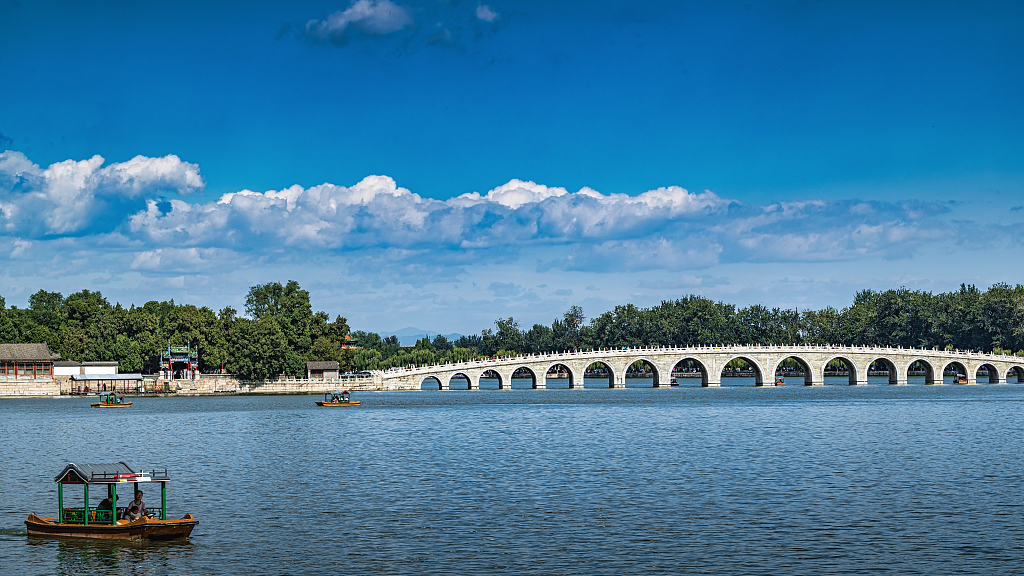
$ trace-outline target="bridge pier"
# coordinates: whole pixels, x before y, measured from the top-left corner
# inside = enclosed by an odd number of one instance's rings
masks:
[[[545,379],[541,378],[538,378],[534,380],[534,382],[533,389],[546,389],[546,383]]]
[[[721,384],[720,380],[716,381],[709,380],[705,382],[702,382],[702,387],[719,387],[722,385]]]

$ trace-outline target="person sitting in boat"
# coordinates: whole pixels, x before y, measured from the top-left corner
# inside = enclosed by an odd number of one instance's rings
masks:
[[[338,394],[333,394],[331,399],[332,403],[339,403],[339,398]]]
[[[143,492],[140,490],[135,492],[135,499],[129,503],[125,509],[123,517],[130,521],[136,520],[147,514],[144,502],[142,500]]]
[[[108,497],[102,500],[97,507],[97,510],[108,510],[113,511],[115,507],[115,495],[108,495]]]

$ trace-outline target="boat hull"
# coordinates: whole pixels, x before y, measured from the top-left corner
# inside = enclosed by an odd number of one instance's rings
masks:
[[[316,405],[324,407],[338,407],[359,406],[361,401],[356,401],[341,403],[334,403],[322,401],[316,401]]]
[[[101,540],[167,540],[188,537],[198,522],[190,513],[178,520],[159,520],[145,517],[132,522],[119,521],[118,525],[100,524],[59,524],[56,518],[43,518],[31,513],[25,523],[29,536],[48,537],[79,538]]]
[[[91,403],[90,406],[96,408],[126,408],[131,406],[133,402],[129,402],[121,404],[109,404],[100,402],[102,403]]]

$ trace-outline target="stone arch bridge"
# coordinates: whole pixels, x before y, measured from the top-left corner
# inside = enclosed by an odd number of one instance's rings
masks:
[[[482,378],[496,378],[500,389],[510,389],[513,374],[533,380],[533,388],[545,388],[547,373],[557,373],[568,378],[570,388],[583,388],[585,370],[594,363],[602,363],[611,388],[624,388],[627,369],[639,360],[651,367],[655,388],[671,385],[673,370],[682,363],[695,376],[699,369],[702,387],[720,387],[724,368],[732,360],[743,359],[751,366],[756,386],[774,386],[776,372],[785,360],[792,359],[802,368],[805,386],[823,386],[827,366],[836,359],[843,367],[842,374],[848,374],[849,385],[866,385],[870,368],[888,374],[890,385],[905,385],[912,368],[916,376],[924,374],[925,384],[943,384],[943,372],[951,371],[957,374],[958,383],[977,384],[980,370],[985,369],[989,383],[1005,383],[1009,377],[1024,384],[1024,358],[975,352],[930,350],[905,348],[819,346],[747,346],[711,347],[653,347],[608,349],[503,357],[440,365],[373,371],[373,387],[380,390],[420,390],[427,381],[442,390],[450,389],[453,380],[469,381],[468,389],[479,389]]]

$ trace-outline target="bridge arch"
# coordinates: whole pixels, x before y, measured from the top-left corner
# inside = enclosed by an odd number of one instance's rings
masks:
[[[952,371],[954,374],[953,378],[953,383],[957,384],[962,383],[968,383],[970,373],[965,363],[957,360],[945,362],[941,372],[938,374],[939,382],[937,383],[944,383],[944,376],[947,371]]]
[[[457,387],[462,384],[462,380],[465,380],[466,389],[472,389],[472,380],[469,375],[462,372],[455,372],[449,376],[447,384],[447,389],[452,390],[461,388]],[[453,382],[457,386],[453,388]]]
[[[480,373],[477,383],[477,388],[483,389],[482,380],[487,379],[497,379],[498,383],[498,389],[506,389],[510,387],[510,382],[506,382],[502,375],[498,370],[490,369],[486,369]]]
[[[910,372],[916,365],[925,372],[924,376],[926,385],[942,384],[943,382],[940,372],[937,374],[933,364],[923,357],[916,357],[909,361],[904,371],[904,376],[909,384]]]
[[[1009,378],[1013,375],[1016,379],[1016,383],[1024,384],[1024,367],[1016,365],[1012,366],[1008,369],[1004,378],[1004,382],[1008,382]]]
[[[981,383],[983,377],[979,376],[980,371],[985,368],[987,374],[985,382],[991,384],[996,384],[1000,382],[999,371],[992,363],[980,363],[976,368],[974,372],[975,381]]]
[[[525,365],[519,365],[512,370],[509,385],[511,389],[511,379],[523,379],[527,377],[531,378],[531,389],[546,388],[546,382],[541,382],[535,370]]]
[[[774,364],[774,366],[770,374],[774,380],[779,377],[779,371],[783,369],[783,364],[786,360],[793,359],[800,365],[804,373],[804,386],[814,386],[814,372],[809,361],[797,354],[793,354],[779,359]],[[774,386],[774,381],[772,383]]]
[[[657,388],[660,386],[662,369],[658,365],[658,364],[649,357],[645,356],[638,356],[638,357],[627,359],[626,372],[631,367],[638,362],[643,362],[651,367],[653,378],[653,387]]]
[[[704,362],[693,356],[683,356],[673,363],[669,372],[670,383],[674,381],[677,385],[681,385],[683,381],[691,379],[690,378],[681,374],[692,374],[693,369],[699,370],[701,377],[701,387],[709,387],[709,372],[707,367]],[[678,378],[673,377],[677,373],[681,373]],[[677,370],[682,365],[682,370]]]
[[[597,365],[601,365],[601,369],[606,370],[608,377],[608,388],[614,388],[616,385],[614,370],[610,363],[610,360],[606,359],[603,360],[599,359],[588,363],[584,371],[584,378],[586,378],[586,372]]]
[[[548,374],[565,374],[568,380],[568,386],[570,389],[583,387],[582,381],[578,376],[572,366],[562,362],[554,362],[544,370],[545,388],[547,385]]]
[[[440,390],[445,389],[447,382],[442,380],[437,374],[431,373],[422,376],[420,384],[420,390]]]
[[[742,360],[748,363],[753,369],[755,380],[755,386],[764,386],[765,384],[764,380],[765,370],[752,356],[740,354],[730,356],[726,362],[723,365],[722,371],[719,375],[720,381],[729,365],[735,360]]]
[[[900,383],[901,379],[900,373],[896,363],[893,359],[887,356],[879,356],[868,362],[864,369],[864,382],[869,377],[872,369],[880,372],[879,368],[885,368],[890,385],[896,385]],[[906,383],[907,374],[903,374],[901,382]]]
[[[866,378],[867,369],[864,370],[864,374],[862,379],[860,372],[857,367],[855,362],[848,357],[843,355],[833,355],[822,364],[821,371],[821,382],[824,386],[825,378],[825,374],[829,367],[829,364],[838,361],[844,365],[848,372],[848,385],[856,385],[862,381],[866,383]]]

